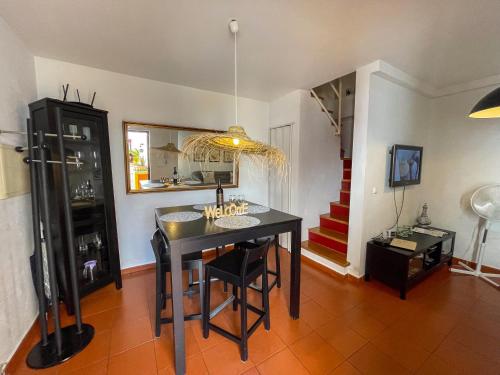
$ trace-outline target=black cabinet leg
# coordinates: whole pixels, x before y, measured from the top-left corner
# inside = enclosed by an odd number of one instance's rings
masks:
[[[400,288],[400,299],[405,300],[406,300],[406,289],[402,288],[401,290]]]

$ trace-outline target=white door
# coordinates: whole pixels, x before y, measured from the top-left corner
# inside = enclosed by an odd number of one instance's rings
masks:
[[[269,173],[269,185],[268,189],[269,195],[269,204],[271,208],[281,211],[289,213],[291,204],[291,188],[290,183],[292,170],[288,167],[288,173],[284,176],[271,169]],[[274,127],[270,128],[270,144],[282,150],[290,163],[292,152],[292,124]],[[280,238],[280,245],[290,250],[289,247],[289,234],[283,234]]]

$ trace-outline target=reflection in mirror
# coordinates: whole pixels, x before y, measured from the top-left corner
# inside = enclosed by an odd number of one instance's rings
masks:
[[[224,151],[212,151],[208,154],[202,148],[192,155],[186,156],[180,151],[185,138],[197,132],[218,132],[211,130],[190,128],[132,122],[124,122],[124,137],[127,193],[191,190],[214,188],[219,180],[224,187],[238,187],[238,163],[234,161],[234,154]]]

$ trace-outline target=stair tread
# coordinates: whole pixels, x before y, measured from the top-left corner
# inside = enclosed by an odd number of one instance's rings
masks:
[[[329,213],[327,213],[320,215],[321,218],[325,218],[326,219],[335,221],[347,224],[349,223],[349,218],[347,217],[343,217],[339,216],[335,217],[330,215]]]
[[[331,202],[330,205],[334,205],[343,207],[348,208],[349,208],[349,204],[344,204],[339,202],[341,201],[334,201],[336,202]]]
[[[316,228],[310,228],[309,231],[320,235],[331,239],[342,243],[347,244],[348,242],[348,235],[343,233],[337,232],[333,230],[323,228],[319,227],[314,227]]]
[[[340,190],[341,193],[349,193],[350,195],[350,190]]]
[[[350,264],[347,260],[347,255],[319,244],[314,243],[307,240],[301,243],[301,246],[311,252],[319,256],[339,265],[343,267],[349,266]]]
[[[342,179],[343,182],[351,182],[351,179]]]

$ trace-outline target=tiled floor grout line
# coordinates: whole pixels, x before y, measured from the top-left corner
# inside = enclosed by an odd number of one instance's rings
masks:
[[[311,373],[307,368],[303,362],[301,360],[295,353],[289,345],[288,348],[288,349],[292,354],[301,364],[306,370],[309,374]]]
[[[269,342],[258,361],[252,361],[246,371],[267,375],[270,368],[276,373],[276,363],[291,355],[306,369],[303,359],[311,366],[310,360],[319,361],[326,370],[324,359],[301,343],[294,344],[310,335],[319,335],[330,349],[350,354],[336,358],[336,362],[341,361],[335,368],[328,368],[329,373],[342,366],[344,371],[350,367],[362,373],[373,369],[400,368],[411,372],[444,370],[453,371],[454,363],[464,363],[468,371],[484,368],[488,370],[495,361],[494,352],[491,345],[497,337],[497,331],[489,330],[489,323],[481,321],[483,311],[490,316],[492,324],[497,324],[497,307],[500,300],[481,285],[449,276],[443,270],[438,276],[429,278],[428,285],[415,291],[415,297],[402,303],[386,289],[375,283],[365,283],[356,288],[342,282],[330,281],[322,275],[308,277],[307,293],[302,292],[303,297],[313,302],[322,308],[321,312],[314,311],[314,304],[302,315],[300,324],[288,323],[287,307],[289,296],[284,287],[282,291],[275,290],[271,307],[276,309],[275,323],[283,319],[278,330],[273,330],[275,343]],[[107,356],[98,361],[93,359],[103,354],[101,350],[96,351],[102,344],[97,345],[83,366],[79,360],[71,366],[51,372],[60,374],[65,371],[80,371],[85,368],[99,368],[94,364],[99,363],[109,371],[112,363],[115,372],[119,361],[113,362],[113,358],[143,345],[153,345],[153,353],[145,348],[139,352],[154,354],[155,364],[148,367],[153,371],[171,371],[171,355],[165,367],[160,368],[166,352],[155,344],[153,315],[154,301],[151,297],[151,287],[154,277],[146,273],[136,280],[131,280],[125,283],[124,293],[120,296],[115,290],[108,289],[100,298],[117,298],[113,301],[100,301],[95,296],[86,308],[104,307],[104,309],[85,316],[84,320],[92,320],[96,324],[96,333],[108,335]],[[208,364],[212,365],[210,375],[218,375],[213,360],[206,362],[204,353],[223,343],[215,340],[215,345],[202,349],[205,344],[200,341],[198,326],[186,327],[196,346],[194,365],[209,371]],[[398,342],[408,345],[404,340],[406,329],[421,350],[406,359],[398,356]],[[148,322],[151,338],[145,337],[145,332],[129,335],[123,327],[139,318],[144,320],[137,328]],[[415,314],[429,318],[428,332],[423,332],[411,322]],[[141,343],[111,355],[111,348],[125,346],[138,341]],[[127,356],[136,366],[140,364],[140,356],[133,353]],[[234,329],[238,323],[229,313],[227,318]],[[464,335],[458,332],[466,322],[470,325]],[[277,345],[278,339],[284,344],[280,349],[269,355]],[[458,350],[454,357],[448,358],[450,347]],[[137,308],[132,304],[145,300],[147,305]],[[286,350],[290,351],[277,360],[272,358]],[[322,327],[330,324],[329,331],[321,335]],[[114,326],[119,318],[121,328],[114,332]],[[165,344],[171,345],[171,338],[166,338]],[[325,346],[321,343],[322,353],[327,353]],[[302,353],[310,353],[311,357],[303,357]],[[269,365],[257,368],[268,361]],[[481,343],[481,337],[489,339]],[[337,325],[342,333],[337,334]],[[478,306],[472,310],[467,306]],[[316,337],[312,342],[320,343]],[[263,335],[260,340],[268,341]],[[309,327],[309,320],[315,328]],[[315,297],[308,296],[312,291]],[[322,325],[316,326],[321,319]],[[362,336],[363,340],[352,333]],[[160,353],[162,360],[157,360]],[[409,362],[412,357],[416,362]]]

